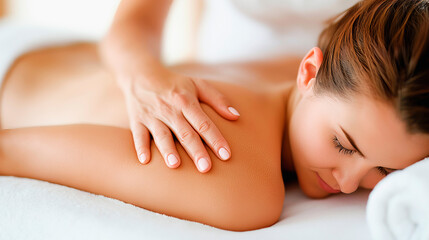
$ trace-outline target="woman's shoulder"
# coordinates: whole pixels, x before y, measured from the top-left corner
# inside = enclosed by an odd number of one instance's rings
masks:
[[[222,175],[221,180],[230,186],[231,190],[225,189],[230,196],[229,200],[234,203],[225,205],[232,208],[226,211],[234,214],[230,217],[242,225],[246,223],[249,229],[272,225],[278,220],[282,211],[284,196],[284,188],[281,167],[281,151],[284,128],[285,110],[283,95],[278,91],[273,91],[269,88],[264,89],[250,86],[244,86],[237,82],[232,83],[223,78],[224,81],[210,81],[211,84],[226,96],[228,100],[241,114],[240,118],[235,121],[225,120],[206,104],[202,104],[202,108],[214,122],[230,145],[232,153],[231,159],[226,162],[213,161],[212,173]],[[242,216],[249,216],[245,221]]]
[[[228,102],[240,112],[240,118],[235,121],[230,121],[223,118],[218,114],[208,105],[201,103],[203,109],[219,129],[231,146],[233,154],[241,152],[246,155],[263,160],[264,164],[273,164],[272,168],[280,171],[280,162],[282,141],[285,123],[285,91],[279,90],[279,88],[284,88],[287,84],[276,84],[263,78],[265,74],[249,74],[245,67],[225,68],[225,66],[220,66],[210,67],[198,65],[190,68],[191,76],[206,79],[216,79],[208,81],[227,98]],[[189,75],[187,71],[181,71],[181,73]],[[274,159],[269,162],[268,159]],[[261,77],[262,81],[258,80]]]
[[[284,196],[284,188],[281,167],[281,151],[284,122],[284,100],[281,91],[274,91],[270,84],[257,82],[258,78],[263,77],[263,73],[254,75],[251,71],[247,71],[247,67],[236,67],[191,65],[186,67],[176,68],[183,74],[208,80],[212,86],[219,90],[240,113],[240,118],[234,122],[222,118],[209,106],[203,103],[201,104],[203,109],[219,129],[229,144],[232,152],[231,159],[225,162],[218,160],[214,154],[209,151],[212,162],[212,168],[208,174],[216,178],[216,186],[222,185],[226,187],[215,187],[218,194],[224,196],[224,201],[219,210],[227,215],[228,221],[222,220],[223,228],[249,230],[268,226],[276,223],[282,212]]]

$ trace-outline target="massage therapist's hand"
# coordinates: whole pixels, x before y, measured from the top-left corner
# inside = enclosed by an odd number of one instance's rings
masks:
[[[175,168],[179,166],[181,160],[173,139],[174,134],[194,162],[200,172],[208,172],[211,167],[211,161],[201,138],[220,159],[228,159],[232,154],[227,142],[215,125],[201,109],[199,101],[206,103],[225,119],[236,120],[239,116],[238,112],[230,106],[224,96],[206,82],[202,80],[186,77],[170,71],[161,62],[161,38],[164,22],[172,2],[171,0],[122,0],[119,6],[109,31],[100,44],[100,56],[105,65],[114,75],[120,88],[124,94],[132,133],[137,154],[141,162],[145,164],[149,162],[151,158],[150,143],[151,135],[164,160],[168,167]]]
[[[130,126],[139,160],[144,164],[149,163],[151,156],[150,145],[152,136],[157,147],[169,168],[175,168],[179,166],[181,161],[172,135],[173,133],[194,162],[200,172],[208,172],[211,167],[211,161],[207,151],[201,139],[202,138],[205,142],[220,159],[225,160],[230,159],[231,151],[226,140],[212,121],[201,108],[199,101],[209,104],[218,114],[229,120],[236,120],[239,115],[237,111],[231,107],[223,95],[205,81],[180,75],[166,70],[160,70],[155,74],[152,68],[151,75],[133,79],[130,87],[125,91],[126,101],[130,122]]]

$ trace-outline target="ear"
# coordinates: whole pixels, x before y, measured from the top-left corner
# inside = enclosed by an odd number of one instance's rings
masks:
[[[307,54],[303,59],[301,62],[298,72],[297,81],[297,86],[300,92],[303,93],[311,89],[314,84],[316,80],[316,76],[322,62],[323,56],[321,49],[317,47],[313,47]]]

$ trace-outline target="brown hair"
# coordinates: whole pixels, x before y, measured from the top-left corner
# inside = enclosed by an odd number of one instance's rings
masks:
[[[429,133],[429,60],[428,47],[429,25],[429,4],[427,0],[365,0],[358,3],[343,13],[331,20],[331,22],[320,35],[318,45],[323,53],[323,59],[314,88],[316,95],[331,93],[338,97],[347,100],[352,96],[359,93],[368,95],[375,99],[387,101],[393,105],[401,119],[406,123],[407,129],[410,133]]]

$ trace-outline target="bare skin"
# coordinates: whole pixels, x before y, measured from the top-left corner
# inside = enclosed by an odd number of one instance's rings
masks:
[[[5,4],[3,0],[0,0],[0,17],[2,17],[5,13]]]
[[[301,189],[308,197],[321,198],[340,193],[352,193],[359,187],[372,188],[390,172],[404,168],[428,156],[429,136],[425,134],[410,134],[392,106],[363,94],[352,95],[348,101],[342,101],[331,95],[316,96],[313,90],[317,73],[323,58],[321,50],[315,46],[299,63],[298,59],[279,59],[262,63],[253,63],[212,66],[190,65],[172,68],[181,74],[207,79],[235,105],[242,114],[238,121],[232,122],[222,118],[206,104],[201,104],[202,109],[214,122],[234,150],[230,161],[223,162],[205,146],[213,160],[210,171],[204,175],[197,171],[189,155],[182,147],[184,140],[180,138],[175,144],[184,164],[175,170],[166,168],[161,155],[153,144],[151,148],[153,159],[148,166],[139,163],[127,119],[124,100],[113,78],[100,62],[95,45],[78,44],[72,46],[42,50],[27,54],[20,58],[11,69],[2,88],[1,119],[3,128],[0,132],[0,174],[34,178],[64,185],[118,199],[157,212],[230,230],[250,230],[269,226],[276,222],[281,214],[284,195],[282,170],[292,170],[296,172]]]
[[[284,192],[281,168],[281,158],[286,106],[289,91],[293,85],[299,59],[281,59],[265,64],[242,64],[214,67],[195,65],[175,67],[174,71],[201,78],[235,82],[236,84],[212,81],[213,86],[223,93],[240,112],[242,116],[236,123],[226,120],[205,104],[201,104],[203,109],[220,130],[235,151],[229,162],[223,162],[206,146],[212,160],[211,172],[203,174],[197,171],[192,161],[176,139],[176,146],[183,162],[178,169],[167,169],[155,145],[151,144],[152,161],[147,165],[141,165],[137,159],[129,126],[123,96],[113,77],[100,63],[95,44],[78,44],[69,46],[36,51],[25,55],[16,61],[5,80],[1,95],[1,149],[0,174],[38,179],[60,184],[118,199],[146,209],[185,219],[200,222],[224,229],[241,231],[270,226],[277,221],[282,211]]]

